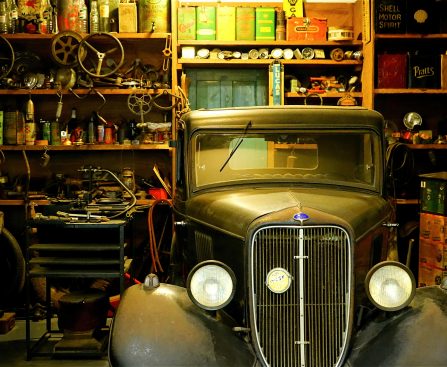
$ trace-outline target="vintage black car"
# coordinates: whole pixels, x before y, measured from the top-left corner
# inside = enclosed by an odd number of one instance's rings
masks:
[[[176,188],[173,200],[174,232],[172,247],[172,276],[169,284],[159,282],[156,274],[149,275],[144,284],[132,286],[126,290],[113,322],[109,346],[110,366],[266,366],[284,367],[383,366],[447,366],[447,295],[442,286],[417,289],[411,270],[396,260],[393,207],[385,194],[385,151],[383,118],[379,113],[359,107],[275,106],[191,111],[180,120],[176,144]]]

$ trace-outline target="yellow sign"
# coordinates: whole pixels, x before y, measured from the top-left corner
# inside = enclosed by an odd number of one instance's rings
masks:
[[[303,17],[304,15],[303,0],[283,0],[283,9],[287,18],[292,16],[299,17]]]

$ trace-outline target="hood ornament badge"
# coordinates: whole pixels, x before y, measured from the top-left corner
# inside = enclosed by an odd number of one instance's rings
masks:
[[[306,214],[302,212],[302,207],[301,203],[299,203],[297,204],[299,212],[293,215],[293,219],[296,221],[300,221],[301,225],[302,225],[304,221],[308,220],[310,217]]]

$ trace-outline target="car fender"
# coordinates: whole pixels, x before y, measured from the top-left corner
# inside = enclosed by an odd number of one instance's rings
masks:
[[[398,312],[378,316],[356,335],[353,341],[351,353],[343,366],[348,367],[447,367],[447,292],[438,286],[417,288],[415,297],[408,307]]]
[[[256,359],[251,347],[228,325],[218,318],[197,307],[188,297],[186,289],[181,287],[162,283],[157,288],[147,289],[141,284],[133,285],[124,292],[111,326],[109,341],[109,362],[112,367],[130,366],[254,366]]]

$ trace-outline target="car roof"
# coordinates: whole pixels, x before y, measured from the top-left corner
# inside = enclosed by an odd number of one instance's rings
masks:
[[[198,129],[220,129],[224,128],[237,129],[244,129],[250,121],[253,128],[260,129],[265,128],[274,129],[299,127],[308,128],[363,129],[374,129],[378,134],[382,134],[384,126],[383,116],[379,112],[362,107],[332,106],[302,106],[287,105],[285,106],[260,106],[194,110],[183,115],[182,120],[186,123],[184,127],[189,134]]]

